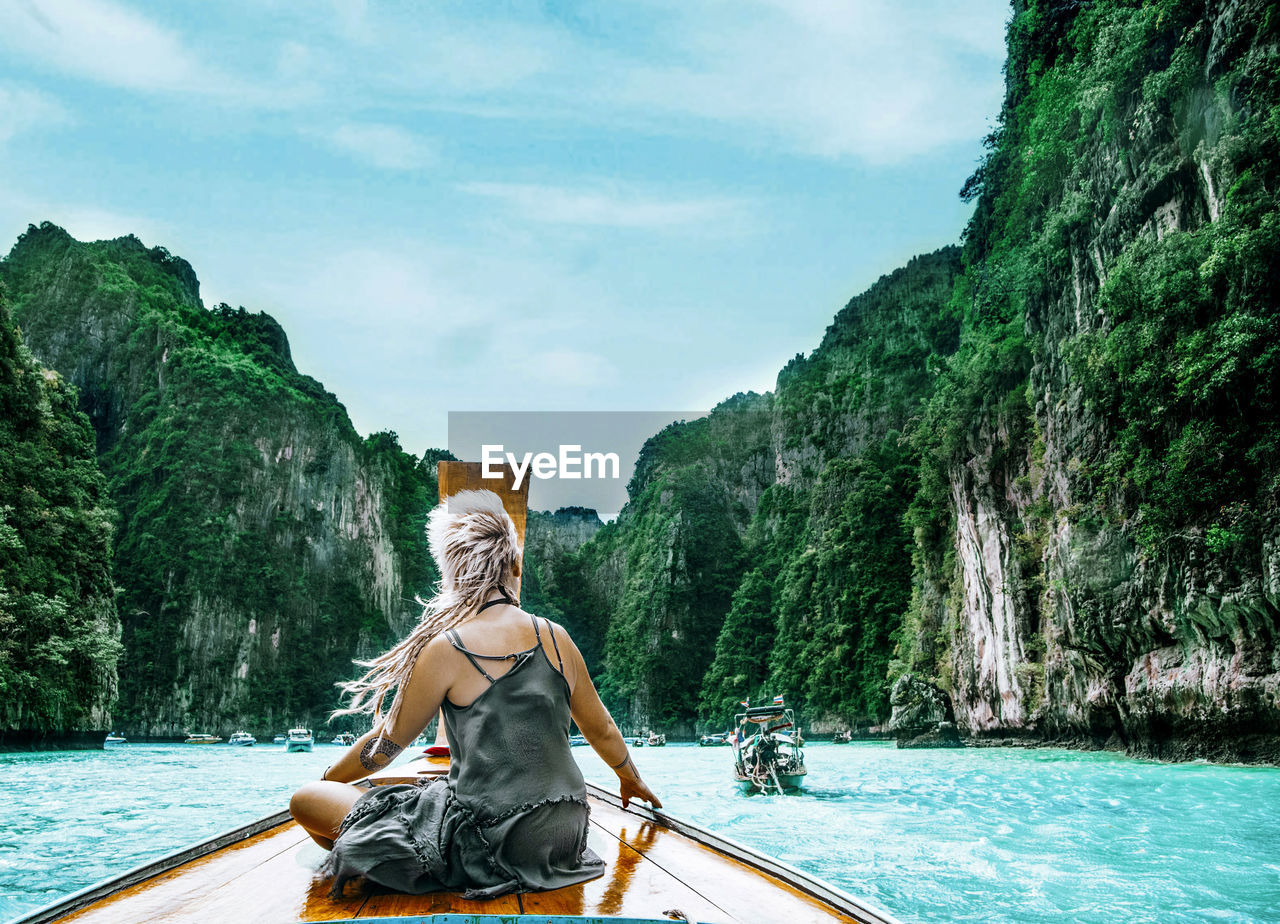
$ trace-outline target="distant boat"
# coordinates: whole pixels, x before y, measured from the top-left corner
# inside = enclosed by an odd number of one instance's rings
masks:
[[[278,734],[273,737],[273,743],[278,744],[283,744],[286,740],[286,736],[282,734]]]
[[[335,744],[345,746],[350,746],[354,744],[356,740],[356,736],[348,731],[343,733],[340,733],[333,738],[332,743]]]
[[[699,740],[699,745],[703,747],[731,746],[732,742],[730,740],[730,733],[725,733],[716,733],[702,736]]]
[[[237,731],[232,735],[228,741],[229,745],[236,746],[253,746],[256,742],[256,738],[248,733],[243,731]]]
[[[106,737],[104,741],[104,747],[113,746],[128,743],[126,737],[117,732],[110,732]]]
[[[213,744],[220,743],[223,739],[218,736],[207,734],[190,734],[183,743],[190,744]]]
[[[852,739],[852,733],[850,730],[834,733],[832,740],[833,743],[849,743]]]
[[[303,728],[294,728],[289,730],[285,743],[286,751],[290,752],[301,751],[310,752],[313,748],[314,742],[314,738],[310,730]]]
[[[666,742],[666,738],[665,734],[653,733],[651,732],[648,737],[647,741],[647,745],[651,747],[658,747],[665,746]]]
[[[588,743],[585,737],[581,735],[572,735],[569,739],[570,746],[573,747],[586,746]]]

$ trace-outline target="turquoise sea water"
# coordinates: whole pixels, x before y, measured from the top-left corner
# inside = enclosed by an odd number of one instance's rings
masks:
[[[811,774],[803,795],[743,796],[729,781],[730,750],[684,746],[636,750],[634,759],[668,811],[774,855],[889,910],[906,922],[1280,922],[1280,770],[1138,761],[1115,755],[1054,750],[978,749],[955,751],[899,751],[890,745],[814,745],[805,750]],[[157,856],[281,809],[297,784],[316,777],[341,749],[322,745],[310,754],[286,754],[281,746],[262,744],[248,750],[219,745],[130,745],[107,751],[0,755],[0,922]],[[589,780],[608,781],[614,777],[588,748],[574,749]]]

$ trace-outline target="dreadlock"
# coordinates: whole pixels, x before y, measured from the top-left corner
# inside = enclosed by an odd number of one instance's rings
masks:
[[[379,742],[398,714],[404,687],[421,652],[436,635],[464,622],[476,614],[490,592],[498,588],[510,599],[516,599],[514,568],[522,553],[514,523],[497,494],[487,490],[467,490],[456,493],[440,503],[430,512],[426,529],[430,551],[442,574],[434,596],[429,600],[414,599],[425,608],[419,622],[406,638],[376,659],[353,662],[369,670],[355,681],[337,684],[352,698],[349,706],[334,711],[329,718],[351,714],[373,714]],[[381,707],[392,689],[396,691],[384,720]]]

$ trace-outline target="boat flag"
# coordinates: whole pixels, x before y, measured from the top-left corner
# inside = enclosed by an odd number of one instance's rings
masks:
[[[740,701],[740,705],[744,707],[748,707],[749,705],[749,699],[745,699],[747,700]]]
[[[772,703],[775,705],[784,705],[784,698],[781,694],[777,696],[773,697]]]

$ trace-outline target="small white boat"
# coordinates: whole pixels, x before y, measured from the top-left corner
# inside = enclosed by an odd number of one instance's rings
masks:
[[[666,745],[666,738],[665,734],[660,734],[652,731],[647,738],[647,745],[651,747],[661,747]]]
[[[189,744],[211,744],[220,743],[223,739],[218,736],[207,734],[195,733],[190,735],[185,739],[184,743]]]
[[[278,744],[282,744],[286,742],[286,736],[282,734],[278,734],[273,737],[273,743]]]
[[[588,743],[585,737],[581,735],[571,735],[569,739],[570,746],[573,747],[586,746]]]
[[[340,733],[333,738],[332,743],[335,744],[349,747],[354,744],[357,739],[355,735],[349,732],[343,732],[345,733]]]
[[[237,731],[228,740],[229,745],[236,746],[244,746],[242,747],[253,746],[256,742],[256,738],[248,733],[243,731]]]
[[[104,748],[128,743],[126,737],[117,732],[111,732],[106,737],[104,741]]]
[[[301,751],[310,752],[313,748],[314,742],[314,738],[310,730],[303,728],[294,728],[289,730],[285,743],[286,751],[290,752]]]

